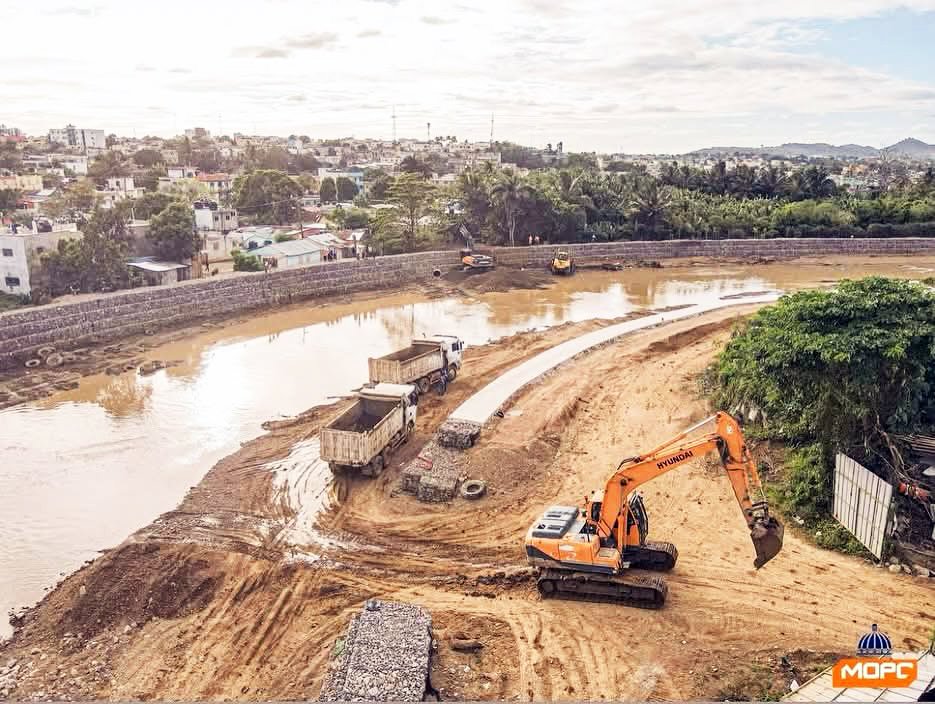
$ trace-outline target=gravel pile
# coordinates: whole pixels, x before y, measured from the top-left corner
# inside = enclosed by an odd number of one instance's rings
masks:
[[[461,449],[466,449],[473,446],[480,434],[482,426],[480,424],[468,421],[448,419],[441,426],[436,436],[440,444],[446,447]]]
[[[420,500],[430,502],[445,502],[455,497],[462,474],[462,458],[460,452],[441,446],[435,438],[426,444],[419,456],[405,466],[402,473],[401,486],[404,491],[415,494]]]
[[[362,611],[351,619],[345,638],[335,647],[338,653],[325,677],[319,701],[421,701],[425,692],[428,679],[431,644],[431,615],[423,608],[416,605],[369,599]]]

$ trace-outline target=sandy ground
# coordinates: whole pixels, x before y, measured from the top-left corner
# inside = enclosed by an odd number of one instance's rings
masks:
[[[676,543],[680,552],[664,610],[651,612],[604,604],[540,600],[523,562],[524,531],[546,504],[574,502],[602,484],[621,458],[660,442],[709,412],[697,391],[696,376],[715,355],[744,308],[721,311],[637,334],[565,365],[528,389],[468,455],[468,474],[490,483],[487,498],[427,506],[396,490],[400,466],[412,458],[449,411],[501,371],[530,355],[609,321],[568,325],[468,350],[464,372],[445,395],[420,403],[419,433],[378,480],[346,478],[324,489],[313,461],[298,461],[336,405],[270,424],[269,431],[214,467],[178,508],[61,583],[27,617],[10,642],[0,647],[0,662],[19,661],[13,697],[292,699],[317,697],[332,645],[363,601],[375,596],[419,603],[432,611],[439,645],[431,680],[444,699],[635,699],[762,696],[769,682],[781,686],[852,650],[858,634],[878,621],[899,648],[922,648],[930,634],[935,595],[931,582],[874,568],[864,561],[817,549],[787,530],[784,551],[760,572],[752,569],[753,552],[742,517],[716,464],[699,461],[644,485],[651,537]],[[485,644],[477,654],[458,653],[448,647],[453,635],[466,635]],[[298,521],[317,505],[327,506],[313,526]]]

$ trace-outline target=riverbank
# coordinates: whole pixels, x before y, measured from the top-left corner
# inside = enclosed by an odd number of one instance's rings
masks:
[[[472,298],[489,293],[507,293],[511,291],[531,291],[568,285],[568,280],[552,276],[543,268],[526,269],[503,267],[485,273],[466,273],[450,268],[435,276],[434,269],[417,279],[393,288],[329,294],[293,303],[282,303],[269,310],[252,310],[248,313],[222,313],[192,322],[168,321],[139,333],[128,333],[114,340],[91,342],[79,347],[76,342],[38,347],[24,360],[16,364],[0,365],[0,410],[77,388],[82,378],[102,374],[118,375],[142,369],[142,374],[178,363],[178,359],[160,353],[160,349],[206,333],[222,336],[224,331],[276,313],[347,306],[406,295],[423,299]],[[819,285],[825,280],[838,279],[840,270],[853,271],[857,274],[887,272],[903,269],[905,276],[932,274],[935,269],[935,257],[872,256],[801,257],[795,260],[802,269],[800,285],[787,273],[788,261],[767,257],[728,257],[717,259],[700,257],[621,261],[622,270],[602,272],[610,280],[625,282],[642,269],[641,279],[657,268],[669,272],[685,272],[692,278],[700,271],[751,267],[767,281],[784,286]]]
[[[0,663],[17,660],[13,698],[315,698],[335,639],[364,600],[375,596],[424,605],[432,614],[439,645],[431,680],[445,699],[712,698],[754,671],[783,677],[783,656],[803,675],[853,646],[854,634],[879,617],[875,595],[886,594],[885,628],[900,648],[924,644],[928,627],[920,617],[935,607],[929,586],[814,547],[788,536],[782,555],[756,573],[744,524],[723,475],[697,462],[644,487],[654,538],[676,542],[682,558],[670,576],[670,600],[661,612],[646,612],[609,605],[540,600],[525,570],[521,536],[545,504],[568,503],[600,485],[622,456],[657,443],[708,413],[694,382],[730,333],[737,316],[755,309],[746,305],[642,332],[585,355],[526,389],[468,455],[468,474],[488,482],[487,498],[428,507],[397,491],[400,470],[451,411],[478,388],[525,358],[612,321],[591,321],[520,334],[467,350],[465,370],[444,397],[429,396],[421,406],[418,433],[377,481],[348,478],[322,484],[312,445],[319,425],[338,405],[267,424],[269,431],[217,464],[179,506],[68,578],[27,614],[12,640],[0,648]],[[484,644],[478,653],[460,653],[449,647],[455,635],[466,635]],[[626,638],[607,630],[611,618],[626,618]]]

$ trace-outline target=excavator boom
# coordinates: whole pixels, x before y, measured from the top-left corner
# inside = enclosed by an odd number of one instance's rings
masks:
[[[540,569],[539,588],[543,596],[558,593],[575,598],[611,598],[635,606],[659,608],[665,600],[665,585],[660,578],[627,580],[620,574],[630,568],[666,570],[674,566],[678,553],[671,544],[647,542],[648,520],[641,496],[635,491],[640,485],[712,451],[717,451],[747,524],[755,552],[754,567],[758,569],[775,557],[783,547],[784,527],[769,511],[755,463],[747,448],[738,423],[727,413],[719,412],[647,453],[623,460],[608,480],[603,491],[586,498],[581,508],[553,506],[528,530],[525,551],[529,562]],[[690,438],[690,434],[712,420],[715,424],[714,432]]]

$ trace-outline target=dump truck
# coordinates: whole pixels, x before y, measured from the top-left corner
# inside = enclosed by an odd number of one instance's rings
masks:
[[[413,385],[380,383],[359,391],[353,405],[328,423],[320,432],[320,458],[329,463],[329,467],[334,474],[357,470],[364,476],[375,477],[380,475],[385,467],[390,453],[400,445],[408,440],[414,429],[417,411],[417,392]]]
[[[433,385],[441,380],[442,372],[446,372],[448,382],[453,381],[460,371],[464,344],[457,336],[445,335],[436,335],[430,338],[413,340],[410,346],[379,358],[370,358],[368,362],[370,383],[414,384],[421,395],[428,392]]]

